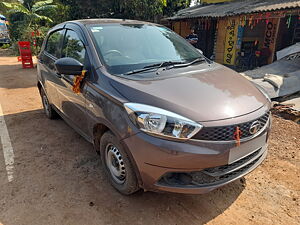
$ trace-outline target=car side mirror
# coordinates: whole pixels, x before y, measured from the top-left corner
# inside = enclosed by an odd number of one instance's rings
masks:
[[[199,49],[197,49],[200,53],[201,54],[203,55],[203,51]]]
[[[66,58],[63,58],[56,60],[55,64],[56,70],[59,74],[70,75],[76,75],[74,76],[80,75],[82,74],[83,66],[83,64],[76,60],[76,59],[68,57],[64,57]]]

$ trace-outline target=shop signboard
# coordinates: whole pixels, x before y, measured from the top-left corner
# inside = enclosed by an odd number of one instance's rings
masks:
[[[236,54],[238,38],[238,25],[237,20],[233,19],[232,20],[228,20],[228,23],[226,29],[225,43],[224,60],[224,64],[230,65],[234,65],[235,63]]]
[[[264,39],[264,48],[268,48],[270,51],[270,56],[268,60],[268,63],[272,63],[273,61],[276,45],[276,40],[278,32],[279,24],[279,18],[273,18],[266,21],[266,27]]]

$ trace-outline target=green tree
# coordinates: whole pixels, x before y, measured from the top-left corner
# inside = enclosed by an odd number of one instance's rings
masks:
[[[191,4],[192,0],[178,0],[172,1],[174,0],[168,0],[166,5],[163,10],[163,14],[166,16],[171,16],[175,13],[182,9],[189,7]]]
[[[46,16],[45,17],[45,12],[50,11],[57,8],[57,4],[53,4],[53,0],[46,0],[42,1],[39,1],[34,3],[33,1],[28,2],[24,1],[24,3],[16,2],[11,3],[9,2],[3,2],[2,4],[6,7],[8,8],[7,14],[23,14],[25,19],[29,22],[29,26],[33,23],[37,24],[38,23],[42,21],[53,22],[53,21],[50,17]],[[29,4],[33,2],[33,5]]]
[[[173,14],[179,10],[188,7],[190,4],[191,0],[60,0],[62,4],[70,6],[70,19],[98,18],[119,18],[134,19],[152,21],[157,21],[157,19],[163,16],[169,16]]]
[[[129,0],[125,1],[121,0],[112,0],[111,3],[110,7],[111,11],[110,13],[112,17],[123,18],[146,20],[150,21],[154,20],[156,16],[161,15],[163,12],[163,8],[167,6],[167,1],[165,0]]]
[[[7,14],[5,13],[6,11],[6,7],[2,4],[0,2],[0,14]],[[13,2],[17,2],[17,0],[6,0],[6,2],[12,3]]]
[[[53,0],[44,0],[40,1],[32,0],[24,0],[23,4],[20,2],[4,2],[0,3],[0,5],[5,6],[6,10],[5,14],[9,16],[9,20],[10,26],[9,25],[10,35],[12,39],[14,48],[17,49],[16,44],[17,41],[30,41],[33,46],[33,43],[36,47],[32,49],[34,54],[38,53],[41,45],[46,34],[48,30],[54,23],[53,19],[58,6],[57,4],[53,3]]]
[[[64,22],[68,20],[70,20],[70,10],[71,6],[62,4],[63,3],[57,2],[56,5],[57,5],[57,9],[52,11],[52,12],[47,13],[49,14],[51,13],[54,23],[56,24]]]

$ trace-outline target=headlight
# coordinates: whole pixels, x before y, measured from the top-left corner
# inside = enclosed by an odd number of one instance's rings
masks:
[[[202,125],[182,116],[179,115],[160,108],[155,107],[147,105],[135,103],[125,103],[124,105],[127,112],[129,116],[132,121],[138,128],[147,133],[160,136],[181,139],[188,139],[195,135],[203,126]]]

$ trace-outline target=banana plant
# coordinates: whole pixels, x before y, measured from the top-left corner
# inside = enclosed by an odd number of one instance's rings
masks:
[[[51,26],[53,22],[52,18],[48,15],[56,15],[55,11],[59,10],[58,9],[58,5],[52,2],[54,0],[44,0],[40,1],[39,0],[35,0],[32,5],[27,2],[29,1],[21,1],[24,3],[13,1],[15,2],[4,2],[0,3],[0,7],[2,5],[7,9],[6,12],[7,15],[17,15],[22,14],[21,20],[11,21],[11,25],[10,32],[15,34],[12,36],[14,41],[18,41],[23,40],[29,41],[33,44],[32,49],[33,53],[36,54],[38,53],[44,36],[48,29],[49,24]]]
[[[54,3],[53,4],[53,0],[41,0],[43,1],[38,1],[33,4],[31,7],[28,3],[28,5],[25,5],[19,2],[17,3],[2,2],[3,5],[7,8],[8,8],[7,14],[11,14],[18,13],[24,14],[26,18],[29,22],[29,26],[34,22],[38,23],[42,21],[46,21],[52,23],[53,21],[50,17],[46,16],[48,11],[52,10],[56,10],[58,6]]]

